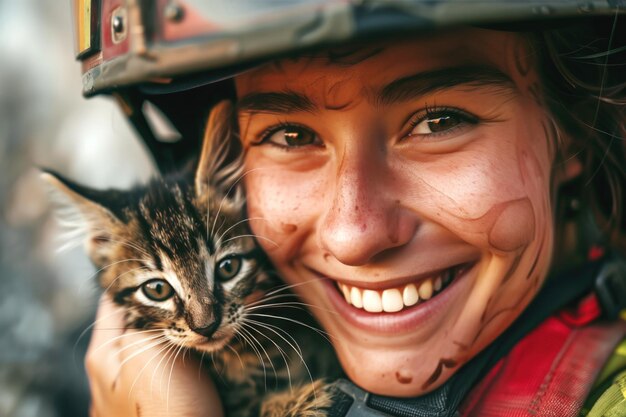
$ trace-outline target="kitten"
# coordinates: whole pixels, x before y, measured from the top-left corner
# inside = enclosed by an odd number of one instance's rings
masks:
[[[86,250],[98,270],[98,283],[124,311],[127,328],[159,330],[164,342],[211,354],[214,366],[209,366],[219,390],[227,416],[324,416],[331,395],[327,385],[314,380],[313,374],[328,376],[340,369],[330,347],[310,330],[314,325],[305,313],[294,308],[300,303],[282,301],[287,295],[279,289],[269,290],[278,284],[244,217],[244,195],[241,185],[241,156],[233,158],[229,145],[232,139],[233,114],[230,102],[224,101],[215,106],[209,118],[197,167],[193,175],[167,176],[127,191],[115,190],[100,191],[81,186],[50,172],[42,174],[80,214],[86,227]],[[292,382],[301,384],[300,388],[289,390]]]

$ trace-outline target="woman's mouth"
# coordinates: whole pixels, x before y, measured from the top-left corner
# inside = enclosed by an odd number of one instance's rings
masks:
[[[369,332],[384,333],[384,334],[411,331],[417,327],[432,327],[451,311],[452,307],[457,305],[463,293],[469,293],[474,279],[467,279],[474,275],[476,261],[457,265],[424,277],[417,278],[413,281],[400,283],[393,286],[375,289],[356,286],[354,282],[346,283],[333,279],[327,278],[323,280],[329,299],[338,313],[350,323]]]
[[[391,313],[395,313],[407,308],[427,301],[441,292],[458,276],[464,271],[460,265],[446,270],[433,276],[419,281],[381,290],[375,290],[360,288],[356,286],[349,285],[336,281],[337,287],[344,297],[346,302],[356,308],[364,310],[371,313],[378,313],[382,312]]]

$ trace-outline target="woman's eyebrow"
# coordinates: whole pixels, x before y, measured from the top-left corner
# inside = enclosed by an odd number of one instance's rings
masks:
[[[504,89],[513,92],[517,91],[516,85],[510,77],[495,68],[475,66],[461,66],[440,69],[420,73],[395,80],[384,87],[376,94],[376,105],[381,106],[415,99],[436,91],[460,86],[477,87],[492,87]]]
[[[244,96],[238,100],[236,107],[237,112],[258,113],[272,113],[285,114],[301,112],[315,112],[317,108],[313,101],[305,95],[291,90],[287,90],[279,92],[264,92],[252,93]]]
[[[477,88],[484,87],[504,89],[509,92],[517,91],[515,84],[506,74],[494,68],[475,66],[461,66],[440,69],[419,73],[392,81],[374,94],[374,101],[376,105],[383,106],[405,101],[414,100],[425,95],[439,90],[461,86]],[[256,92],[244,96],[238,100],[236,107],[237,113],[260,113],[291,114],[301,112],[315,113],[319,108],[310,98],[303,94],[292,90],[286,90],[278,92]]]

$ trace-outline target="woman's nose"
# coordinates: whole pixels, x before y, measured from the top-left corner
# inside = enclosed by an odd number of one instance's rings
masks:
[[[370,262],[377,256],[390,249],[401,247],[411,240],[417,229],[419,222],[417,216],[402,205],[401,196],[395,194],[398,190],[393,184],[393,175],[387,168],[383,155],[370,155],[366,158],[362,152],[356,151],[352,157],[346,152],[331,182],[334,186],[328,198],[319,229],[321,247],[344,264],[356,266]]]

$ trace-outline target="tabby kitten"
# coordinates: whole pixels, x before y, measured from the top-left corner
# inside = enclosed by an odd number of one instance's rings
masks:
[[[158,329],[165,343],[181,346],[200,352],[210,352],[214,364],[207,369],[214,374],[227,416],[324,416],[330,397],[328,386],[314,380],[314,375],[330,375],[340,369],[329,346],[307,327],[314,325],[305,313],[292,308],[281,308],[281,299],[287,295],[279,290],[267,291],[278,284],[268,270],[269,265],[251,233],[244,215],[244,197],[239,181],[241,177],[241,157],[229,162],[233,120],[232,104],[225,101],[215,106],[209,118],[197,168],[193,175],[167,176],[127,191],[115,190],[99,191],[79,185],[50,172],[42,174],[78,212],[86,229],[86,249],[98,271],[98,283],[124,311],[127,329]],[[283,307],[294,307],[296,302],[284,302]],[[300,388],[289,389],[292,383],[300,384]]]

